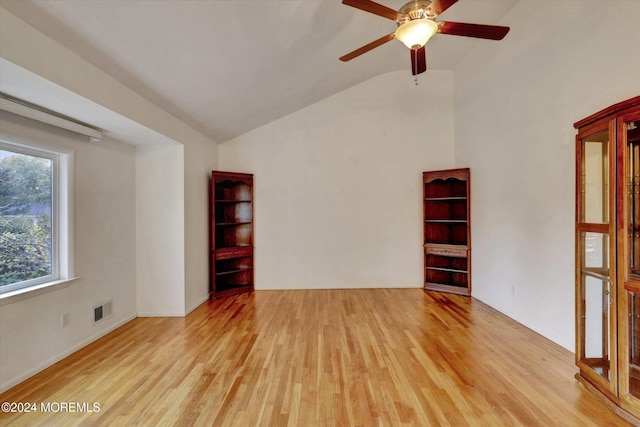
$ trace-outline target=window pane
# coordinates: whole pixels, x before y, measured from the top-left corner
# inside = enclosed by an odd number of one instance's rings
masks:
[[[52,275],[52,215],[53,163],[51,159],[8,151],[0,149],[0,287],[16,283]]]

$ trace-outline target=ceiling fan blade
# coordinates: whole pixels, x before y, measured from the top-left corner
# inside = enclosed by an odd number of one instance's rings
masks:
[[[353,51],[339,58],[341,61],[346,62],[359,56],[391,40],[395,38],[395,31],[378,39]]]
[[[343,0],[342,3],[349,6],[356,8],[393,20],[395,20],[400,16],[399,12],[380,4],[374,2],[369,0]]]
[[[459,0],[433,0],[430,6],[430,9],[438,15],[442,13],[458,1]]]
[[[439,32],[443,34],[462,36],[477,38],[496,40],[500,40],[504,38],[510,29],[509,27],[463,23],[453,22],[439,22]]]
[[[425,72],[427,68],[426,63],[426,50],[425,46],[424,46],[417,50],[411,49],[410,50],[412,69],[412,73],[414,76],[421,73]]]

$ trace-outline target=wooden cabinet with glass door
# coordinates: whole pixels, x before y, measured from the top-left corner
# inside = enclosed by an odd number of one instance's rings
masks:
[[[618,146],[618,230],[618,251],[619,325],[619,342],[620,398],[622,407],[640,418],[640,96],[626,103],[616,115],[616,131]]]
[[[612,106],[582,120],[574,125],[578,130],[576,138],[576,363],[579,368],[578,379],[598,393],[603,395],[620,408],[619,413],[636,423],[640,420],[640,135],[636,129],[640,128],[640,96]]]
[[[616,358],[615,333],[616,307],[613,303],[616,290],[611,284],[615,279],[615,165],[616,159],[615,143],[611,139],[612,135],[609,120],[601,120],[579,129],[577,137],[576,152],[577,187],[576,220],[576,302],[577,312],[576,325],[579,339],[576,344],[576,362],[580,370],[580,375],[612,399],[617,393],[616,370]]]

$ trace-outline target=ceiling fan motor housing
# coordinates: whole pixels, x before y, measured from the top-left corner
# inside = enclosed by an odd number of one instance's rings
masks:
[[[396,21],[399,26],[411,20],[420,19],[432,19],[436,17],[436,13],[431,9],[431,5],[432,1],[428,0],[415,0],[409,2],[400,8],[399,11],[400,15]]]

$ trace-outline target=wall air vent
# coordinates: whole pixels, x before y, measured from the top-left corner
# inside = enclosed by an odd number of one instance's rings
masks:
[[[98,305],[93,308],[93,323],[96,324],[112,316],[112,300],[107,301]]]

